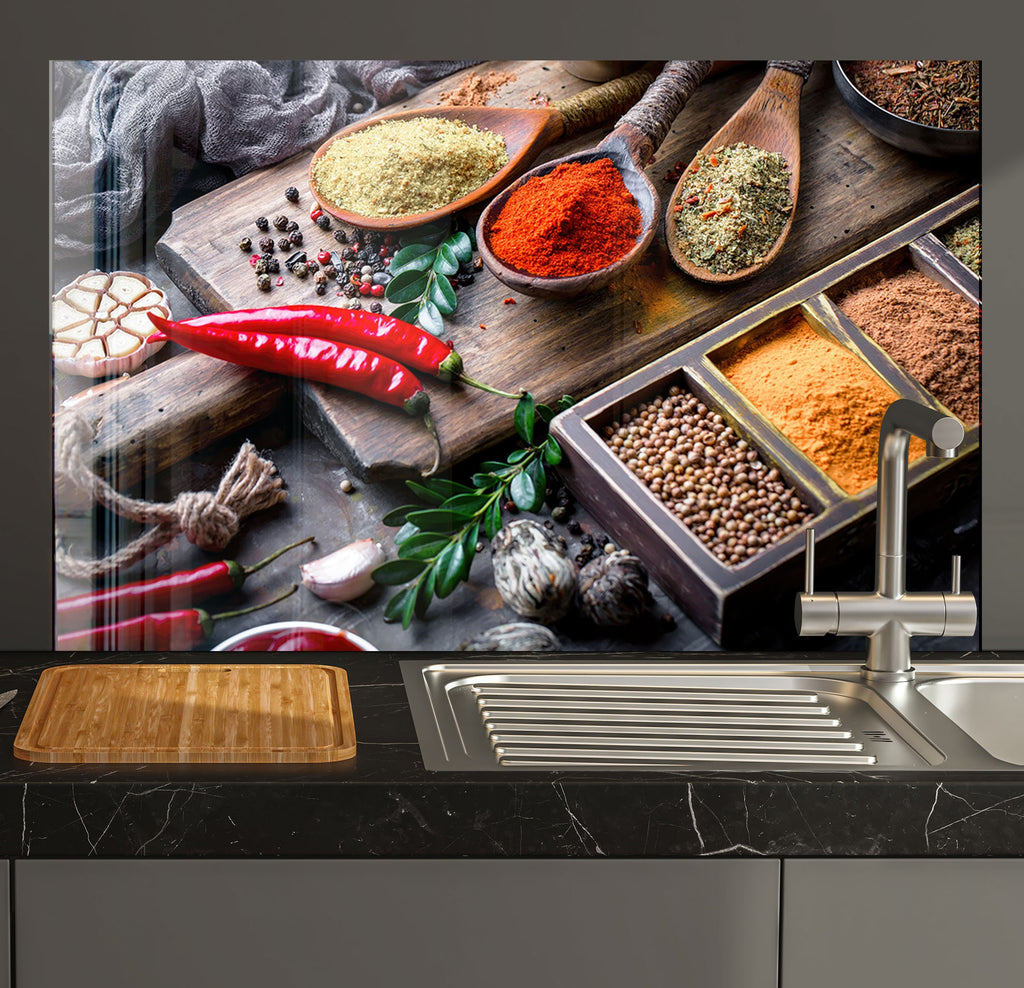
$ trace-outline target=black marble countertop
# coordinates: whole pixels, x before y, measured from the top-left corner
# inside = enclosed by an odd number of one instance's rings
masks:
[[[4,858],[53,857],[485,857],[916,856],[1018,856],[1024,854],[1024,773],[973,775],[932,772],[892,775],[706,771],[611,774],[591,772],[437,773],[424,770],[398,664],[400,658],[434,659],[433,653],[381,653],[334,656],[347,671],[356,721],[357,756],[347,762],[307,765],[60,765],[25,762],[13,756],[13,741],[41,670],[65,662],[152,662],[155,655],[68,655],[45,653],[7,654],[0,670],[0,692],[16,688],[19,694],[0,713],[0,839]],[[914,660],[1020,658],[1014,655],[917,653]],[[857,656],[773,654],[776,661],[848,660]],[[196,655],[162,656],[163,661],[197,661]],[[717,655],[716,659],[750,660],[750,656]],[[709,657],[670,655],[674,661]]]

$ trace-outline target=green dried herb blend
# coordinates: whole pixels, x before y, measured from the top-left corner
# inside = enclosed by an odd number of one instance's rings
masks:
[[[681,250],[693,264],[715,273],[732,273],[761,262],[783,231],[793,207],[789,191],[789,171],[784,156],[739,141],[700,156],[690,169],[673,206],[675,233]]]
[[[981,225],[979,217],[975,217],[958,226],[945,236],[943,242],[951,252],[966,266],[977,275],[981,276]]]
[[[476,190],[509,162],[504,139],[495,133],[447,118],[420,117],[385,121],[335,141],[313,168],[313,179],[319,194],[342,209],[365,216],[397,216],[421,213],[440,208]]]

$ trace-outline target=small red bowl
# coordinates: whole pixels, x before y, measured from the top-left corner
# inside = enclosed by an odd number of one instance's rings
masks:
[[[349,631],[325,624],[311,622],[291,621],[266,624],[237,634],[216,645],[211,651],[254,652],[304,651],[338,652],[347,651],[378,651],[373,645]]]

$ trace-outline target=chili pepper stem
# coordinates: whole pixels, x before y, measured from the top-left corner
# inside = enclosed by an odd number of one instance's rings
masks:
[[[525,392],[525,388],[516,393],[512,393],[500,390],[470,377],[460,372],[456,377],[457,380],[467,385],[498,396],[516,400],[520,399]]]
[[[208,615],[210,621],[215,621],[242,616],[271,606],[285,599],[297,591],[299,584],[293,584],[290,589],[269,601],[233,611],[217,613],[219,614]]]
[[[423,416],[423,421],[434,442],[435,452],[434,460],[429,470],[425,473],[420,474],[424,478],[432,476],[437,470],[440,464],[441,454],[441,448],[439,436],[436,429],[436,426],[429,412],[425,412]]]
[[[279,549],[260,561],[248,567],[243,567],[243,573],[246,578],[261,569],[287,552],[303,544],[314,541],[315,536],[309,536]]]

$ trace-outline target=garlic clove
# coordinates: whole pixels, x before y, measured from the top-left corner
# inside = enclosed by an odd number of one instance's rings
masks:
[[[108,377],[133,371],[164,345],[164,341],[148,342],[155,329],[146,314],[155,311],[166,317],[170,317],[170,308],[165,294],[143,275],[124,271],[109,273],[90,271],[62,289],[53,297],[51,310],[52,354],[56,369],[65,373],[95,378]]]
[[[302,584],[318,597],[334,602],[342,602],[354,599],[367,592],[374,584],[371,572],[387,560],[383,548],[370,537],[349,544],[322,558],[300,565]]]

